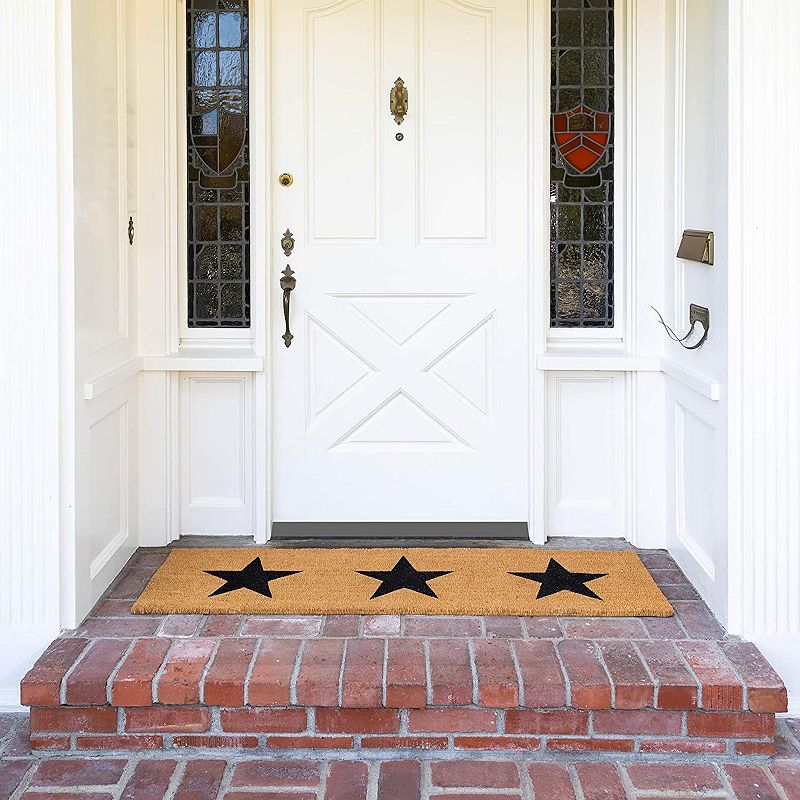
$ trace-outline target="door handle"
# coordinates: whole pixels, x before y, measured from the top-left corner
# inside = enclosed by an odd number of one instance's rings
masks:
[[[294,338],[290,331],[290,296],[296,285],[296,279],[293,277],[294,273],[292,269],[287,265],[280,279],[280,286],[283,291],[283,307],[285,323],[285,332],[282,337],[287,348],[291,345],[292,338]]]

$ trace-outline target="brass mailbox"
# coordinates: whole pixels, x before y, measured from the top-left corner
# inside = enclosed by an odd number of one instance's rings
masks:
[[[692,230],[684,230],[678,250],[677,254],[677,258],[696,261],[708,265],[713,265],[714,261],[714,235],[712,231]]]

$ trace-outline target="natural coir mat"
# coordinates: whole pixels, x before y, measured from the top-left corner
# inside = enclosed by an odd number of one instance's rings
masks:
[[[634,551],[556,550],[525,548],[252,548],[174,548],[133,606],[134,614],[388,614],[562,616],[670,616],[674,611]]]

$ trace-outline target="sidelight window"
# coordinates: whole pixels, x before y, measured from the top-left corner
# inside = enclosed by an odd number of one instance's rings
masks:
[[[250,276],[248,52],[248,0],[187,0],[187,44],[186,59],[187,81],[187,237],[188,327],[245,328],[250,326]]]
[[[614,322],[613,232],[614,40],[613,0],[552,0],[551,64],[550,301],[552,327],[612,327]]]

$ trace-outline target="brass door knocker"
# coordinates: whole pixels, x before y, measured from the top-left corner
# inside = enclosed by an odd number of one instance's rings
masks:
[[[408,112],[408,91],[402,79],[398,76],[390,92],[390,112],[397,124],[400,125],[403,121]]]

